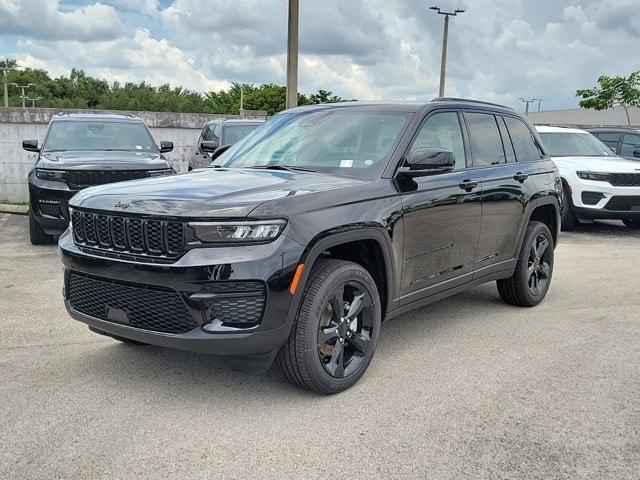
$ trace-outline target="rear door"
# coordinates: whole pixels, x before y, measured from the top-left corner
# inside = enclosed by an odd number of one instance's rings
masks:
[[[464,114],[474,166],[479,175],[482,189],[482,223],[474,259],[478,277],[489,273],[496,265],[513,258],[515,246],[518,240],[526,202],[525,183],[532,182],[525,164],[516,161],[517,150],[512,143],[502,116],[489,112],[468,111]]]
[[[460,112],[453,110],[438,110],[429,114],[423,122],[404,157],[408,157],[412,151],[421,148],[438,148],[452,151],[456,159],[456,166],[453,172],[410,179],[400,178],[396,179],[403,205],[404,236],[403,263],[401,287],[401,304],[407,304],[426,296],[471,280],[472,276],[474,254],[480,228],[481,208],[480,186],[471,165],[469,153]]]

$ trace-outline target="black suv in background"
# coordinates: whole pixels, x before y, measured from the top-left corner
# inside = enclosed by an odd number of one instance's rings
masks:
[[[30,239],[33,244],[50,243],[67,228],[69,220],[68,201],[75,193],[86,187],[127,180],[165,175],[175,173],[162,154],[173,149],[173,142],[161,142],[160,149],[155,143],[147,127],[141,119],[125,115],[61,114],[53,117],[49,124],[43,144],[39,146],[37,140],[25,140],[22,145],[25,150],[39,154],[34,168],[28,176],[30,203],[29,213]]]
[[[640,160],[640,130],[631,128],[621,127],[599,127],[586,129],[591,133],[608,146],[619,156],[625,158],[635,160]]]
[[[196,144],[195,151],[189,163],[189,171],[198,168],[207,167],[212,163],[211,154],[216,148],[235,144],[258,127],[265,120],[259,119],[217,119],[209,121],[205,124]]]
[[[509,304],[530,307],[542,301],[550,286],[560,222],[561,183],[555,165],[546,154],[537,134],[525,119],[511,109],[487,103],[443,98],[427,103],[342,103],[296,108],[277,115],[218,157],[217,166],[177,177],[94,188],[78,194],[71,200],[73,226],[58,241],[65,270],[64,299],[70,315],[96,332],[119,340],[232,356],[238,365],[270,365],[275,359],[291,382],[320,393],[335,393],[352,386],[365,371],[376,349],[382,321],[484,282],[497,281],[499,295]]]

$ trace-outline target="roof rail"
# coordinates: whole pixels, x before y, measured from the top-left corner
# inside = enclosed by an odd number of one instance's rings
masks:
[[[477,100],[451,97],[437,97],[433,99],[432,98],[432,102],[439,102],[450,101],[461,102],[486,105],[499,107],[511,110],[515,110],[511,107],[495,103]]]

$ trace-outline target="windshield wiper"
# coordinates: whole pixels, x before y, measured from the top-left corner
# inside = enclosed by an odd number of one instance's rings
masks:
[[[317,171],[311,168],[303,167],[288,165],[272,164],[274,165],[262,165],[249,167],[249,168],[256,169],[274,170],[293,171],[298,171],[311,172],[316,173]]]

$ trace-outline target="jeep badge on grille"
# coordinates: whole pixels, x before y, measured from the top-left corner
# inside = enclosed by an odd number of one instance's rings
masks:
[[[129,203],[125,203],[118,201],[112,206],[115,208],[120,208],[124,210],[126,210],[130,205]]]

